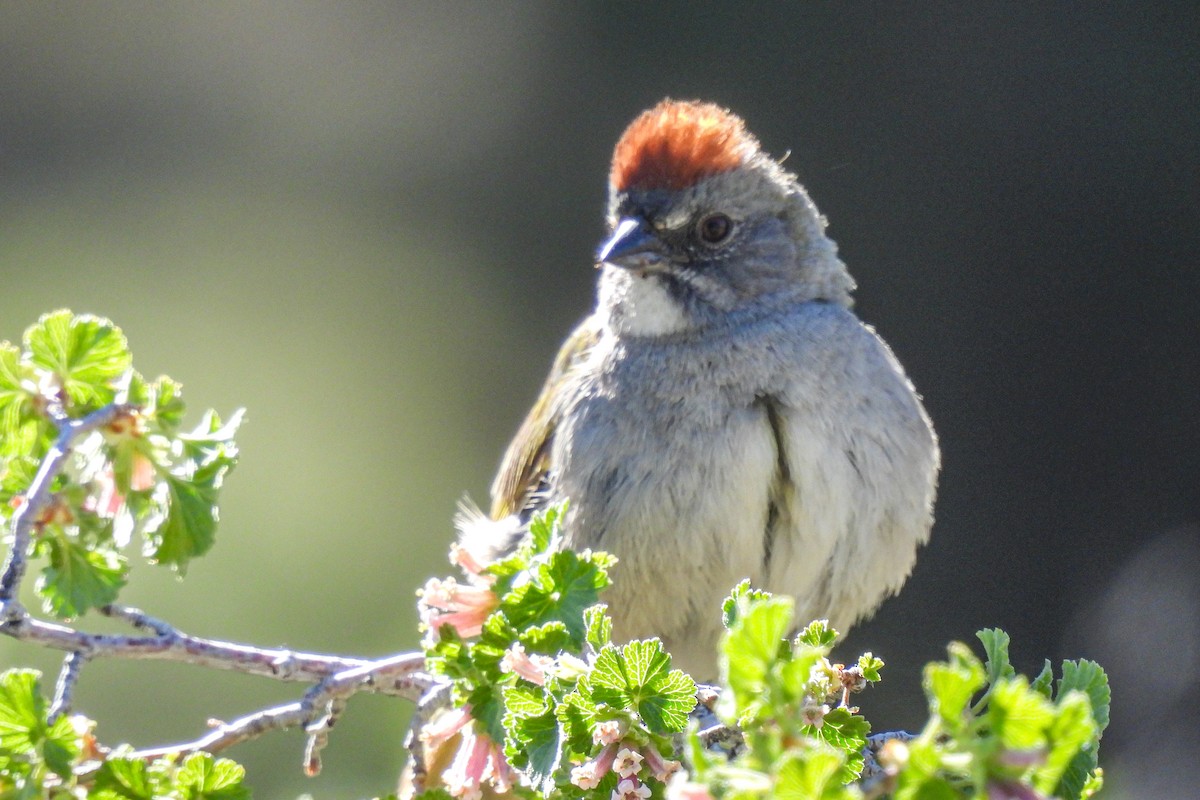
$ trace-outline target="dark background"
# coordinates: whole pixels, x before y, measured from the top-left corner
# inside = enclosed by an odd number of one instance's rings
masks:
[[[455,502],[465,491],[482,500],[501,451],[534,396],[559,340],[590,307],[609,151],[629,119],[664,96],[711,99],[732,107],[809,188],[860,287],[858,312],[889,340],[923,394],[941,436],[945,462],[934,534],[904,592],[852,635],[844,654],[870,649],[888,660],[885,685],[860,701],[879,729],[921,724],[920,665],[985,625],[1009,630],[1018,667],[1036,673],[1043,658],[1095,657],[1111,671],[1115,709],[1104,747],[1111,797],[1195,797],[1200,741],[1200,373],[1197,259],[1200,241],[1200,14],[1195,3],[1063,4],[1034,9],[1012,4],[736,4],[423,5],[294,3],[280,4],[3,4],[0,8],[0,337],[14,339],[42,312],[62,305],[110,316],[127,330],[139,369],[184,380],[193,409],[249,407],[241,464],[227,485],[219,545],[181,584],[151,568],[136,568],[128,598],[196,633],[272,645],[380,655],[415,645],[413,590],[444,563]],[[100,738],[146,745],[198,736],[207,717],[232,717],[296,695],[296,688],[171,665],[102,663],[85,670],[79,707],[100,720]],[[300,776],[301,735],[276,735],[236,750],[261,797],[344,797],[385,792],[399,766],[404,704],[357,697],[333,736],[319,780]],[[54,657],[0,642],[0,660],[57,669]]]

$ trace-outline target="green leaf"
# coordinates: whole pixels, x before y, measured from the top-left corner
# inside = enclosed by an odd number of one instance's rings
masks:
[[[1058,701],[1056,716],[1048,731],[1050,746],[1045,762],[1035,773],[1034,784],[1042,793],[1049,793],[1057,788],[1066,771],[1078,754],[1096,739],[1097,727],[1092,714],[1090,700],[1084,692],[1072,689]],[[1055,792],[1056,796],[1063,797],[1062,793]]]
[[[146,763],[139,759],[119,757],[107,758],[96,775],[94,784],[88,795],[88,800],[153,800],[164,795],[167,789],[158,773],[149,769]]]
[[[565,625],[575,646],[581,647],[585,637],[584,611],[597,602],[600,590],[607,586],[609,582],[605,569],[608,557],[586,552],[578,554],[572,551],[560,551],[550,555],[548,561],[538,564],[532,571],[531,580],[508,593],[502,599],[501,610],[516,628],[521,629],[557,620]]]
[[[42,737],[46,716],[46,704],[39,687],[40,673],[30,669],[11,669],[0,675],[0,752],[7,754],[34,755]]]
[[[620,652],[616,646],[610,645],[600,651],[593,663],[593,669],[589,680],[580,682],[580,692],[586,692],[585,696],[595,703],[603,703],[615,709],[624,709],[631,705],[632,697],[629,691],[629,682],[625,674],[625,666]]]
[[[490,684],[485,684],[472,688],[467,698],[470,708],[471,716],[482,724],[487,735],[495,742],[503,742],[505,738],[504,718],[505,708],[500,688]]]
[[[504,701],[508,714],[515,718],[532,717],[544,714],[548,709],[547,699],[544,691],[524,686],[515,686],[504,689]],[[506,728],[508,723],[506,718]]]
[[[774,789],[770,795],[773,800],[839,800],[853,796],[844,785],[840,775],[842,767],[842,758],[840,753],[830,748],[819,746],[811,746],[802,752],[792,751],[784,756],[778,766]]]
[[[225,476],[236,464],[238,451],[232,438],[243,416],[239,409],[223,427],[216,414],[210,411],[195,431],[179,437],[185,459],[171,469],[166,481],[168,489],[168,511],[162,523],[149,537],[147,556],[159,563],[168,565],[182,573],[191,559],[204,554],[212,547],[219,518],[217,500]]]
[[[416,795],[414,800],[454,800],[453,796],[445,789],[440,787],[435,789],[428,789]],[[395,794],[391,794],[385,797],[377,798],[374,800],[399,800]]]
[[[993,735],[998,736],[1005,748],[1018,751],[1029,750],[1042,746],[1045,742],[1046,730],[1054,720],[1055,714],[1054,706],[1043,696],[1030,688],[1025,677],[1005,679],[992,687],[986,715]]]
[[[1010,662],[1009,654],[1010,638],[1008,634],[1000,628],[979,630],[976,635],[983,645],[986,655],[986,668],[988,685],[992,685],[1002,679],[1011,677],[1015,675],[1015,671]]]
[[[973,695],[984,686],[986,678],[983,666],[966,645],[955,641],[948,648],[950,658],[949,662],[932,662],[924,668],[923,687],[930,704],[931,711],[956,730],[961,724],[969,702]]]
[[[1063,800],[1074,800],[1089,797],[1103,785],[1102,770],[1098,769],[1096,746],[1092,745],[1078,752],[1071,761],[1054,791],[1054,797]]]
[[[919,781],[905,780],[903,772],[900,779],[900,786],[893,796],[894,800],[962,800],[964,796],[950,783],[945,779],[939,776],[932,776]]]
[[[563,737],[554,711],[550,710],[540,715],[514,718],[510,728],[515,732],[514,741],[520,741],[520,747],[514,750],[506,748],[506,755],[510,754],[514,764],[523,770],[535,789],[547,795],[554,789],[553,777],[559,765],[562,753]],[[506,728],[509,722],[506,718]]]
[[[147,416],[156,423],[164,432],[172,433],[181,425],[185,410],[185,406],[182,396],[182,385],[167,376],[163,375],[158,377],[150,387],[150,399],[147,410]]]
[[[193,431],[179,435],[178,439],[182,443],[185,456],[194,462],[199,470],[215,464],[229,466],[234,465],[238,453],[234,437],[244,419],[245,409],[237,409],[224,424],[214,410],[209,409]]]
[[[81,752],[80,737],[70,719],[65,715],[59,717],[54,723],[46,728],[43,749],[44,758],[47,765],[55,774],[64,779],[69,779]]]
[[[668,672],[647,685],[644,694],[638,702],[637,710],[651,732],[660,734],[679,733],[685,730],[689,715],[696,705],[696,687],[694,681],[681,670],[676,669]]]
[[[1098,663],[1086,659],[1077,661],[1064,661],[1062,665],[1062,677],[1058,682],[1056,696],[1061,698],[1073,689],[1086,693],[1091,703],[1092,715],[1097,725],[1097,736],[1105,730],[1108,724],[1111,699],[1111,694],[1107,675]]]
[[[35,417],[29,392],[23,386],[26,370],[20,362],[20,353],[16,347],[7,342],[0,342],[0,440],[4,443],[3,452],[14,454],[21,451],[11,448],[11,440],[21,434],[21,429]]]
[[[1054,792],[1056,796],[1069,800],[1088,796],[1102,780],[1098,768],[1098,741],[1108,722],[1111,697],[1107,676],[1099,665],[1092,661],[1082,660],[1078,661],[1065,661],[1062,666],[1063,677],[1059,680],[1057,690],[1058,703],[1061,709],[1060,716],[1068,712],[1068,703],[1078,703],[1077,698],[1086,697],[1093,726],[1090,731],[1091,737],[1070,760]]]
[[[635,640],[618,649],[610,645],[602,650],[595,660],[590,680],[581,686],[581,691],[588,691],[590,701],[603,703],[615,709],[635,709],[651,732],[662,734],[682,731],[686,727],[687,715],[695,705],[695,683],[680,670],[670,670],[670,656],[665,653],[658,639]]]
[[[908,749],[909,755],[907,763],[898,776],[896,791],[893,795],[893,800],[961,800],[964,796],[973,797],[969,794],[960,794],[943,776],[941,757],[935,740],[922,737],[909,743]]]
[[[722,618],[725,629],[732,627],[739,616],[751,603],[771,597],[771,593],[753,588],[749,579],[744,579],[732,589],[730,595],[722,602]]]
[[[79,616],[89,610],[114,602],[127,579],[128,567],[124,558],[118,553],[107,548],[90,550],[77,540],[61,535],[51,535],[43,540],[42,546],[49,556],[49,564],[44,567],[37,583],[37,589],[47,612],[62,618]]]
[[[607,614],[607,606],[603,604],[595,604],[584,611],[585,632],[585,638],[588,645],[595,651],[599,651],[611,642],[612,619]]]
[[[766,680],[772,666],[780,657],[781,646],[792,624],[794,600],[786,596],[773,596],[753,600],[736,618],[733,625],[724,635],[721,646],[721,671],[723,684],[732,689],[735,703],[739,709],[745,709],[758,699],[766,687]]]
[[[881,679],[880,671],[885,665],[883,660],[872,655],[872,653],[868,652],[860,656],[857,664],[860,671],[864,678],[869,682],[879,682]]]
[[[842,754],[843,765],[840,782],[848,783],[858,778],[864,766],[862,751],[871,728],[866,719],[851,713],[847,708],[834,708],[826,714],[821,727],[813,732],[816,737],[835,748]]]
[[[60,310],[43,316],[25,332],[25,344],[33,364],[58,376],[71,402],[76,405],[97,407],[112,401],[114,394],[113,383],[130,367],[131,359],[126,340],[120,329],[108,320],[90,315],[74,316],[69,310]]]
[[[0,675],[0,761],[9,761],[14,758],[31,766],[42,763],[60,777],[69,778],[80,753],[79,737],[69,719],[62,717],[52,725],[48,724],[46,702],[40,687],[40,672],[28,669],[12,669]]]
[[[812,622],[797,636],[797,641],[815,648],[830,648],[837,640],[839,633],[829,625],[828,620],[821,619]]]
[[[580,680],[584,688],[568,694],[559,702],[555,709],[556,717],[564,733],[564,748],[570,748],[572,752],[582,755],[590,755],[593,747],[592,730],[597,721],[597,708],[590,698],[590,691],[586,678]]]
[[[623,661],[626,684],[631,692],[635,693],[645,690],[660,678],[666,675],[670,667],[670,657],[664,650],[660,641],[656,639],[631,641],[620,649],[620,654]]]
[[[1031,682],[1031,688],[1044,696],[1048,699],[1052,699],[1052,686],[1054,675],[1050,659],[1046,659],[1042,670],[1035,679]]]
[[[530,555],[545,553],[550,549],[552,543],[558,534],[566,511],[566,503],[552,506],[536,514],[530,519],[529,532],[531,551]]]
[[[558,621],[552,621],[540,626],[529,628],[521,632],[517,639],[527,652],[555,656],[565,650],[572,649],[574,643],[566,625]]]
[[[251,796],[249,789],[243,785],[244,775],[244,767],[228,759],[214,760],[212,756],[206,753],[198,753],[190,756],[185,760],[176,777],[176,785],[186,800],[248,800]]]

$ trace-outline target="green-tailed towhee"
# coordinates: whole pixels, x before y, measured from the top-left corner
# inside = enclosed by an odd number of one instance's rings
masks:
[[[618,640],[660,636],[681,667],[701,679],[715,678],[721,599],[744,577],[760,588],[796,597],[798,619],[826,618],[843,631],[901,587],[930,531],[939,455],[935,434],[916,392],[887,345],[851,312],[853,281],[825,232],[825,222],[796,178],[766,154],[736,115],[713,104],[665,100],[636,118],[617,142],[609,178],[608,239],[598,252],[598,305],[563,344],[541,394],[508,450],[492,490],[492,514],[464,513],[459,522],[463,546],[477,558],[490,559],[513,547],[533,510],[568,498],[564,545],[607,550],[620,558],[606,596]]]

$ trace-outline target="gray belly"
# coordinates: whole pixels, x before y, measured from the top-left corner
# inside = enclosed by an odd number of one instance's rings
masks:
[[[719,627],[721,600],[741,578],[761,579],[768,494],[777,463],[774,440],[760,408],[731,409],[723,414],[706,413],[684,402],[672,408],[657,407],[637,420],[601,396],[579,404],[558,434],[555,449],[555,494],[570,500],[566,537],[569,547],[602,549],[618,556],[613,588],[604,595],[614,619],[616,636],[621,639],[661,636],[678,649],[680,638],[705,630],[702,638],[710,648]]]

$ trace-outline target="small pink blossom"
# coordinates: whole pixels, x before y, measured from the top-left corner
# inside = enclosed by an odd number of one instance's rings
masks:
[[[116,517],[125,503],[125,496],[117,488],[113,466],[109,463],[96,477],[93,485],[99,488],[99,493],[89,498],[85,507],[102,518],[109,519]],[[130,491],[146,491],[155,485],[156,471],[153,463],[144,453],[136,452],[131,456],[130,469]]]
[[[450,562],[459,567],[469,576],[480,578],[490,586],[495,580],[495,575],[484,576],[482,572],[487,565],[478,560],[472,552],[455,542],[451,547],[449,557]]]
[[[578,787],[585,790],[594,788],[605,775],[612,769],[617,753],[616,743],[605,746],[597,756],[572,770],[571,775],[571,782]]]
[[[474,725],[463,728],[463,741],[450,767],[444,775],[444,781],[447,789],[452,796],[466,800],[478,800],[482,794],[481,787],[488,771],[492,745],[491,741],[485,734],[477,733]]]
[[[590,761],[572,769],[570,779],[571,783],[582,790],[587,791],[596,788],[600,782],[601,776],[597,775],[596,766],[595,762]]]
[[[637,775],[640,771],[642,762],[644,758],[641,753],[628,747],[624,747],[620,749],[612,766],[622,778],[630,778]]]
[[[830,707],[826,704],[819,704],[807,698],[802,708],[801,715],[804,724],[820,729],[823,725],[825,715],[829,713]]]
[[[502,671],[515,673],[520,677],[540,686],[544,684],[546,669],[554,664],[554,660],[548,656],[536,654],[531,656],[526,654],[524,647],[518,643],[514,643],[505,653],[500,665]]]
[[[605,745],[612,744],[620,740],[623,733],[622,726],[618,720],[606,720],[596,724],[592,733],[594,745]]]
[[[155,467],[153,463],[145,454],[138,452],[133,455],[131,467],[130,485],[131,491],[145,491],[155,486]]]
[[[114,471],[112,465],[108,464],[96,477],[94,483],[99,489],[99,493],[93,497],[89,497],[85,504],[86,509],[105,519],[111,519],[117,515],[124,503],[124,497],[116,488]]]
[[[421,729],[420,736],[421,741],[429,748],[436,748],[442,745],[472,721],[469,706],[461,708],[447,710],[440,714],[428,723]]]
[[[508,763],[497,743],[492,743],[489,757],[487,777],[498,794],[507,794],[514,784],[518,782],[518,775]]]
[[[679,761],[665,760],[654,744],[649,744],[641,751],[654,778],[659,781],[665,783],[677,772],[682,768]]]
[[[650,788],[635,778],[628,778],[621,781],[611,795],[611,800],[647,800],[651,794]]]
[[[459,584],[453,577],[445,580],[431,578],[419,593],[418,609],[422,623],[432,632],[436,632],[444,625],[450,624],[461,637],[477,636],[481,631],[483,623],[499,604],[499,599],[495,593],[486,588]]]

